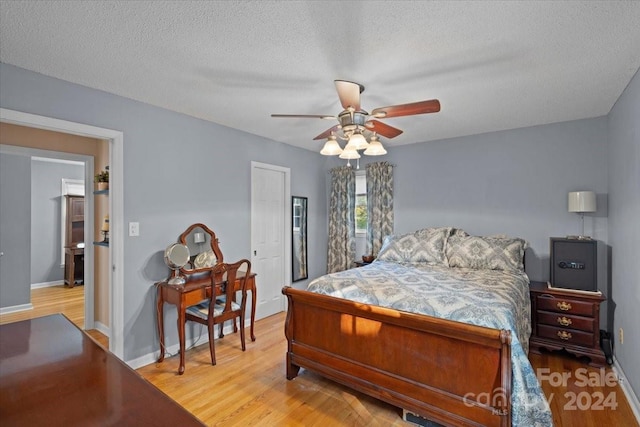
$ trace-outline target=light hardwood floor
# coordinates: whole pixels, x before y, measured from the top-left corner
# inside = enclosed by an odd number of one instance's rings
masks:
[[[335,383],[303,369],[297,379],[286,381],[284,359],[286,344],[283,331],[284,314],[279,314],[256,322],[257,342],[247,341],[247,352],[241,352],[238,334],[230,334],[216,341],[217,366],[211,366],[208,345],[204,344],[187,351],[185,375],[177,376],[178,356],[169,357],[162,363],[155,363],[141,368],[136,371],[208,425],[223,426],[249,425],[272,426],[276,425],[299,426],[388,426],[411,425],[402,421],[399,409]],[[556,427],[613,426],[638,426],[620,386],[596,385],[604,381],[613,382],[610,367],[602,371],[590,367],[568,355],[555,353],[530,356],[534,369],[548,368],[553,380],[540,381],[545,393],[550,401]],[[35,310],[0,316],[0,324],[62,311],[76,324],[82,324],[82,286],[71,289],[59,287],[31,291]],[[596,408],[600,392],[604,398],[612,396],[608,402],[617,404],[614,410],[603,400],[602,410]],[[87,331],[105,346],[106,338],[96,331]],[[565,385],[554,383],[562,374],[571,376]],[[45,295],[51,292],[62,296]]]

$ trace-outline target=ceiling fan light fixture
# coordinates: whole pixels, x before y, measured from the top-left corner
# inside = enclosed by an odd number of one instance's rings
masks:
[[[339,156],[340,159],[345,159],[349,160],[354,159],[359,159],[361,156],[357,151],[356,149],[347,145]]]
[[[349,138],[348,142],[348,146],[353,146],[355,150],[360,150],[368,148],[369,144],[366,139],[362,134],[358,132],[354,132]]]
[[[372,135],[370,143],[369,141],[369,147],[362,153],[369,156],[378,156],[387,154],[386,150],[378,139],[377,136],[373,136]]]
[[[319,154],[328,156],[339,155],[343,152],[342,148],[340,146],[337,141],[335,136],[330,136],[327,140]]]
[[[364,90],[364,86],[354,82],[345,80],[333,80],[343,109],[339,114],[335,116],[324,114],[272,114],[271,117],[290,118],[314,118],[337,120],[337,124],[316,136],[313,140],[322,140],[328,138],[321,151],[322,155],[338,155],[343,159],[357,159],[361,156],[357,153],[362,150],[365,155],[379,156],[388,153],[377,138],[377,134],[391,140],[404,132],[377,119],[419,115],[439,112],[441,108],[439,100],[434,99],[402,104],[386,106],[373,109],[370,113],[361,108],[361,95]],[[348,142],[342,151],[337,140]],[[364,133],[373,135],[370,143],[366,140]]]

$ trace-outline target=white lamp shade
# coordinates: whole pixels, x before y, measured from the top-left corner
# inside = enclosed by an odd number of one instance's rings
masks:
[[[363,135],[359,133],[353,133],[355,134],[351,135],[348,141],[348,146],[353,146],[356,150],[360,150],[368,148],[368,143]]]
[[[321,151],[320,150],[320,154],[329,156],[342,154],[343,150],[339,145],[335,137],[330,137],[324,145]]]
[[[339,158],[344,159],[349,159],[347,160],[354,159],[358,159],[361,157],[360,155],[354,147],[347,145],[340,155],[339,154]]]
[[[596,212],[596,196],[595,192],[591,191],[579,191],[568,193],[568,212],[577,212],[581,213],[586,212]]]
[[[376,138],[372,137],[371,142],[370,140],[369,146],[364,152],[363,154],[371,156],[377,156],[386,154],[387,152],[384,148],[380,141]]]

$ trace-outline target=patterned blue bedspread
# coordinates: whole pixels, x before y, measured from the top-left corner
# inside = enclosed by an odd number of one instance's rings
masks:
[[[369,304],[375,305],[498,329],[511,330],[512,388],[512,426],[553,426],[550,410],[532,367],[527,357],[529,337],[531,332],[530,315],[529,278],[523,273],[510,273],[502,271],[455,268],[424,264],[404,264],[376,261],[369,265],[323,276],[311,282],[308,287],[309,291]]]

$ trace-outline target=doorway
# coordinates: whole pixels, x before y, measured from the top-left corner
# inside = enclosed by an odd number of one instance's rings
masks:
[[[107,140],[109,148],[110,182],[110,190],[109,211],[111,240],[108,248],[109,254],[109,326],[110,331],[109,350],[122,360],[124,356],[124,300],[123,245],[124,241],[123,212],[123,148],[124,138],[122,132],[83,124],[0,108],[0,121],[33,128],[50,130],[63,133]],[[86,162],[85,182],[89,183],[93,182],[93,162]],[[85,286],[85,300],[93,301],[93,286]],[[85,267],[93,272],[93,256],[85,257]],[[91,230],[85,229],[85,235],[93,236],[93,224],[91,220]],[[88,198],[88,205],[93,209],[93,198]],[[85,310],[89,308],[89,304],[85,304]],[[89,187],[88,195],[93,193]],[[94,326],[85,324],[85,328]]]
[[[256,318],[260,319],[285,310],[285,299],[281,292],[282,287],[291,282],[291,225],[290,186],[290,169],[257,162],[251,162],[251,217],[252,269],[257,275],[258,299],[256,309]]]

